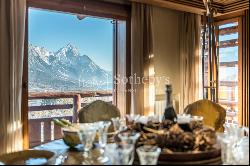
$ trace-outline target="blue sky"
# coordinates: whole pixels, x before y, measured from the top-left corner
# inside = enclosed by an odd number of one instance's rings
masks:
[[[42,46],[53,52],[58,51],[61,47],[65,46],[70,43],[76,46],[79,50],[81,54],[88,55],[94,62],[105,70],[112,71],[113,61],[113,25],[111,24],[111,20],[89,17],[82,20],[78,20],[75,15],[68,14],[43,10],[31,9],[29,11],[29,41],[30,43],[38,46]]]

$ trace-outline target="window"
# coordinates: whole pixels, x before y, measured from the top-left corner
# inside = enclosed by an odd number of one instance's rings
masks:
[[[227,123],[238,123],[238,113],[239,107],[238,103],[239,75],[239,49],[238,45],[239,41],[238,42],[239,37],[238,28],[238,21],[229,21],[229,22],[221,24],[219,24],[219,37],[218,35],[219,43],[219,98],[219,102],[227,111]]]
[[[27,54],[28,96],[28,103],[27,116],[28,130],[29,146],[32,147],[52,140],[61,138],[61,129],[52,123],[54,118],[63,118],[73,122],[77,122],[77,111],[86,104],[96,100],[102,100],[116,104],[119,108],[119,95],[123,97],[123,102],[126,101],[126,95],[121,94],[117,95],[115,90],[119,87],[113,85],[113,79],[114,75],[127,75],[127,56],[129,48],[127,44],[128,30],[127,20],[125,18],[126,14],[122,14],[121,20],[118,12],[119,7],[111,5],[118,13],[108,14],[107,10],[98,10],[97,12],[105,11],[107,13],[102,14],[93,12],[94,16],[79,15],[70,13],[59,12],[53,8],[58,9],[52,2],[52,10],[47,10],[28,7],[28,27]],[[33,6],[37,6],[46,1],[39,1],[38,5],[34,2]],[[107,3],[105,7],[111,7]],[[87,3],[92,3],[92,0]]]
[[[228,20],[216,23],[215,34],[216,32],[216,54],[218,59],[216,63],[211,63],[211,65],[209,61],[208,44],[208,35],[205,35],[205,41],[204,62],[203,66],[204,90],[204,98],[211,99],[211,94],[214,93],[216,98],[215,100],[226,109],[226,123],[231,123],[238,124],[239,100],[239,91],[240,87],[239,76],[240,69],[239,68],[239,22],[237,18],[232,20]],[[216,68],[218,69],[218,80],[216,81],[211,83],[209,77],[215,77],[216,75],[213,70]],[[217,82],[218,81],[218,95],[217,97],[216,90]],[[201,38],[201,43],[203,43],[203,38]],[[213,65],[219,65],[216,67]]]

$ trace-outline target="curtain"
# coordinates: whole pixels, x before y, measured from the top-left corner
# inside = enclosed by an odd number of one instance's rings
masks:
[[[201,83],[200,85],[201,80],[200,73],[201,68],[200,61],[200,35],[201,31],[200,18],[202,18],[198,15],[189,13],[182,13],[179,19],[180,23],[179,27],[180,35],[180,61],[181,84],[180,113],[183,113],[185,107],[189,104],[198,100],[200,95]]]
[[[133,79],[132,83],[130,80],[131,86],[131,113],[145,115],[143,114],[147,114],[149,107],[149,94],[150,96],[149,87],[149,67],[151,63],[153,52],[153,41],[152,18],[152,6],[144,4],[132,2],[131,25],[131,76]]]
[[[241,88],[242,87],[242,98],[240,118],[240,124],[243,126],[249,126],[249,10],[246,10],[244,15],[242,18],[242,55],[241,66],[242,70],[241,74],[242,82]]]
[[[25,27],[26,4],[26,0],[1,0],[0,3],[0,139],[0,154],[6,153],[14,151],[21,150],[23,146],[22,137],[23,139],[22,132],[21,105],[22,85],[23,58],[24,47]]]

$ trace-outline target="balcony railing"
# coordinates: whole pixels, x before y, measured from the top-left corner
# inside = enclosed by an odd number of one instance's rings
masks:
[[[70,121],[71,122],[77,122],[78,118],[78,112],[82,107],[88,103],[88,102],[81,100],[87,98],[91,101],[99,100],[103,100],[108,102],[112,102],[112,91],[94,91],[92,92],[60,92],[38,93],[29,93],[29,101],[35,100],[54,99],[73,99],[73,102],[65,104],[57,104],[51,105],[53,104],[43,105],[29,106],[29,112],[31,113],[35,111],[38,112],[44,111],[65,110],[73,110],[73,112],[72,116],[63,116],[65,115],[55,117],[37,118],[35,118],[29,119],[29,129],[30,147],[32,147],[48,142],[52,140],[59,139],[61,138],[61,128],[53,124],[53,119],[66,119]]]

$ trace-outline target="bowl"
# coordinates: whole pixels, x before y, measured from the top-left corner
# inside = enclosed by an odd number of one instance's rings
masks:
[[[81,144],[80,137],[79,139],[78,131],[73,129],[66,128],[62,128],[62,134],[64,143],[71,148],[73,148],[80,144]]]

